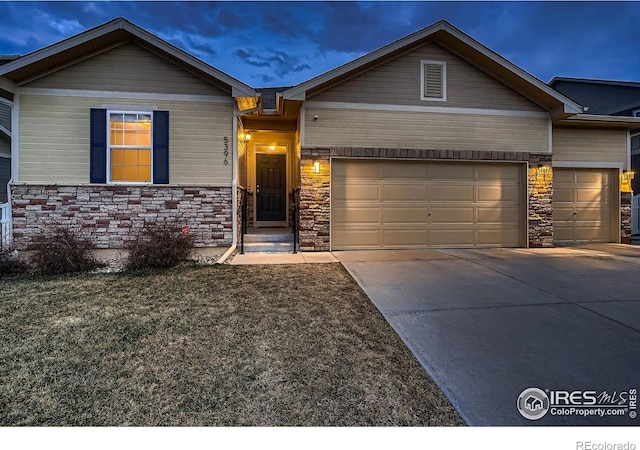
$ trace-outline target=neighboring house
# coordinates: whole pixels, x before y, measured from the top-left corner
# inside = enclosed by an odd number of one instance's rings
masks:
[[[11,100],[0,97],[0,203],[7,203],[7,185],[11,177]],[[18,58],[18,55],[0,55],[0,66]]]
[[[639,128],[640,119],[585,114],[582,106],[501,57],[446,22],[437,23],[293,88],[255,90],[120,18],[0,66],[0,93],[13,102],[17,118],[13,128],[16,160],[11,191],[14,244],[23,248],[52,220],[83,225],[100,248],[120,248],[136,228],[149,219],[176,218],[193,232],[198,246],[229,246],[238,241],[240,203],[245,194],[249,202],[249,224],[254,227],[284,227],[291,224],[291,192],[299,188],[300,246],[306,251],[383,248],[466,247],[521,247],[588,242],[628,242],[630,235],[630,195],[620,192],[620,174],[627,169],[629,129]]]
[[[640,82],[636,82],[556,77],[548,84],[553,88],[580,103],[589,107],[588,114],[603,115],[640,117]],[[631,131],[630,144],[631,166],[636,175],[632,182],[632,187],[635,195],[640,195],[640,128]]]

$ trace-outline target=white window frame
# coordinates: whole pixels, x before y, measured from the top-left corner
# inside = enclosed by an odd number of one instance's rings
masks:
[[[640,109],[636,109],[632,111],[632,117],[640,117]]]
[[[107,110],[106,115],[107,127],[106,125],[107,135],[107,155],[106,159],[107,171],[107,184],[120,185],[153,185],[153,151],[154,146],[153,139],[153,111],[149,110],[150,111],[114,110]],[[151,180],[148,182],[113,181],[111,178],[111,152],[112,148],[111,143],[111,131],[110,118],[111,114],[143,114],[151,116],[151,133],[150,138],[151,142],[150,149],[150,176]],[[141,148],[141,146],[118,146],[118,148]]]
[[[446,63],[445,61],[427,60],[420,60],[420,83],[421,81],[420,90],[421,100],[426,101],[434,101],[447,102],[447,76]],[[425,94],[425,69],[426,65],[438,65],[442,67],[442,97],[427,97]]]

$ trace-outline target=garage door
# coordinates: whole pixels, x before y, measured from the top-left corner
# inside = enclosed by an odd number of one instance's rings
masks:
[[[595,242],[614,242],[613,212],[618,210],[614,204],[613,192],[617,192],[617,179],[615,170],[607,169],[565,169],[555,168],[554,173],[553,215],[554,235],[554,244],[569,244]]]
[[[331,244],[333,250],[350,249],[448,247],[517,247],[523,245],[524,196],[522,179],[523,165],[513,164],[452,163],[446,162],[333,160],[331,192]]]

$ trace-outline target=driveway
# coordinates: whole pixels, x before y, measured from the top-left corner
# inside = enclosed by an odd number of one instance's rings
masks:
[[[612,244],[575,248],[533,249],[386,251],[351,251],[334,253],[360,285],[468,423],[476,425],[640,425],[629,397],[640,388],[640,248]],[[522,396],[522,402],[550,399],[541,409],[521,407],[529,417],[548,411],[536,421],[524,417],[517,408],[519,396],[527,388],[538,388]]]

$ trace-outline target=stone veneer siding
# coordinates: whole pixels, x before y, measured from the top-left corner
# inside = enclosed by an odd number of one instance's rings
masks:
[[[188,186],[124,186],[87,184],[79,185],[57,185],[13,184],[11,188],[14,244],[19,250],[27,248],[35,236],[41,233],[46,226],[53,224],[61,224],[79,228],[100,248],[121,248],[145,222],[152,222],[157,220],[176,219],[181,223],[188,226],[197,247],[230,246],[232,239],[232,187]]]
[[[540,178],[537,173],[539,165],[552,166],[552,157],[548,154],[529,154],[528,184],[529,202],[527,215],[528,219],[528,233],[529,247],[553,247],[553,210],[552,206],[553,186],[553,174],[552,171],[548,178]]]
[[[532,167],[537,167],[541,163],[551,165],[551,154],[532,154],[524,152],[473,151],[418,149],[370,148],[345,148],[341,147],[323,148],[304,147],[301,152],[300,219],[300,247],[302,251],[325,251],[330,249],[330,158],[335,157],[436,160],[497,161],[529,162]],[[544,247],[553,247],[552,200],[552,181],[548,180],[547,185],[535,190],[529,189],[528,238],[531,246]],[[320,161],[320,174],[315,174],[313,168],[313,161]]]
[[[620,233],[621,239],[621,243],[626,244],[631,244],[632,226],[632,201],[633,193],[629,192],[620,192],[620,213],[621,221],[620,219],[621,228]]]

